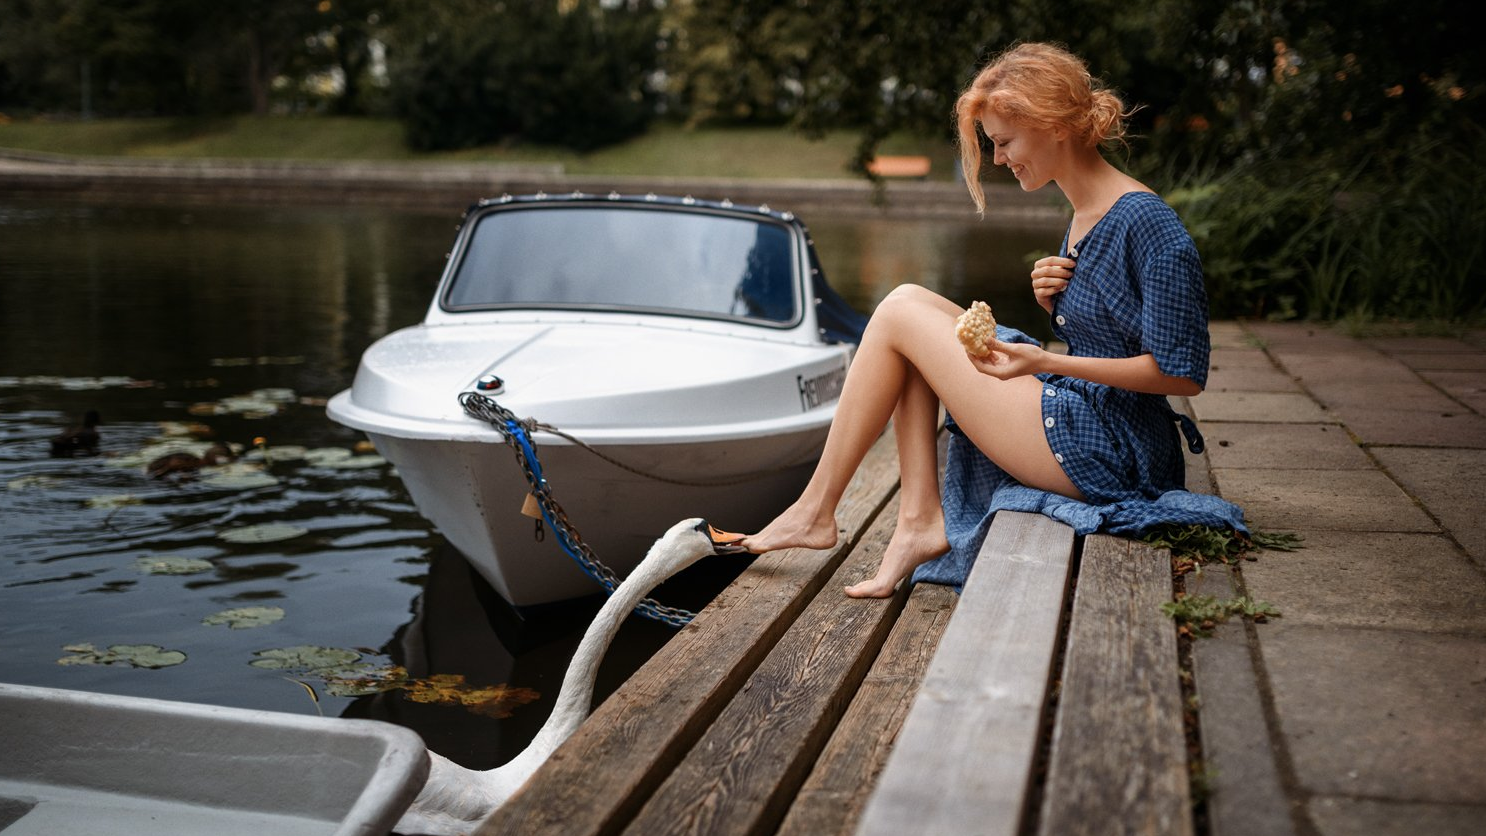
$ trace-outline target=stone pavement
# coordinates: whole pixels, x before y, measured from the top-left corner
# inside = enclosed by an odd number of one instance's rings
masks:
[[[1242,594],[1274,604],[1284,615],[1263,624],[1230,622],[1193,646],[1213,836],[1405,836],[1486,834],[1486,479],[1486,331],[1461,338],[1356,339],[1321,325],[1214,322],[1212,370],[1207,390],[1188,404],[1207,438],[1207,454],[1192,463],[1192,488],[1213,490],[1244,507],[1251,529],[1302,534],[1305,547],[1295,552],[1263,551],[1233,574],[1220,567],[1188,582],[1189,591],[1223,597]]]

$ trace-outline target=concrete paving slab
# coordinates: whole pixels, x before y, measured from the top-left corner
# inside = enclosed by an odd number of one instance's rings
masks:
[[[1287,625],[1282,619],[1259,627],[1260,644],[1283,736],[1299,783],[1316,794],[1451,804],[1486,804],[1486,716],[1486,638],[1405,631]]]
[[[1262,694],[1244,623],[1235,619],[1218,625],[1211,637],[1196,640],[1192,646],[1192,660],[1205,769],[1209,777],[1208,828],[1211,836],[1293,836],[1295,831],[1278,764],[1280,757],[1269,735]],[[1223,600],[1235,595],[1228,566],[1215,565],[1187,576],[1186,589],[1190,595],[1209,595]]]
[[[1387,354],[1456,353],[1472,351],[1472,346],[1463,340],[1451,337],[1382,337],[1365,340],[1370,346]]]
[[[1343,383],[1374,384],[1386,382],[1412,383],[1418,381],[1418,374],[1399,361],[1376,352],[1365,352],[1305,354],[1275,352],[1274,356],[1282,368],[1305,384],[1318,383]]]
[[[1235,368],[1274,368],[1274,363],[1266,352],[1257,347],[1223,348],[1214,347],[1211,351],[1209,361],[1210,371],[1214,369]]]
[[[1192,399],[1193,409],[1199,421],[1286,422],[1337,422],[1336,418],[1327,414],[1309,397],[1300,393],[1266,392],[1206,392]]]
[[[1364,444],[1375,445],[1486,449],[1486,417],[1459,409],[1449,412],[1410,412],[1395,410],[1367,410],[1350,407],[1338,407],[1335,413]]]
[[[1242,575],[1250,596],[1276,605],[1287,624],[1338,625],[1486,635],[1486,576],[1478,565],[1472,564],[1454,543],[1441,535],[1320,531],[1300,531],[1305,547],[1294,552],[1258,551],[1256,560],[1242,564]]]
[[[1460,404],[1426,381],[1416,377],[1412,380],[1367,382],[1353,381],[1342,382],[1319,380],[1312,380],[1307,385],[1308,392],[1327,409],[1340,410],[1350,407],[1359,407],[1363,409],[1419,412],[1432,411],[1443,413],[1457,413],[1462,411]]]
[[[1245,323],[1245,327],[1263,342],[1266,348],[1302,353],[1355,350],[1355,339],[1325,326],[1312,323],[1279,323],[1254,321]]]
[[[1301,392],[1300,387],[1289,374],[1267,365],[1263,367],[1236,367],[1214,368],[1210,370],[1205,389],[1206,392]]]
[[[1250,335],[1242,324],[1234,320],[1222,320],[1209,322],[1209,337],[1212,348],[1255,348],[1257,344],[1256,338]]]
[[[1369,470],[1375,468],[1373,461],[1351,438],[1345,428],[1334,424],[1291,424],[1217,422],[1203,426],[1209,457],[1213,467],[1263,469],[1336,469]]]
[[[1486,487],[1481,474],[1486,471],[1486,450],[1431,450],[1392,448],[1373,448],[1373,453],[1396,481],[1426,507],[1454,537],[1477,564],[1486,567]]]
[[[1214,468],[1213,474],[1221,495],[1244,509],[1249,526],[1265,531],[1309,531],[1328,530],[1353,531],[1438,532],[1438,527],[1394,482],[1381,472],[1304,469],[1285,470],[1273,469]]]
[[[1321,836],[1481,836],[1486,822],[1486,804],[1430,804],[1330,797],[1315,797],[1307,803],[1306,812]]]
[[[1451,370],[1427,370],[1420,372],[1421,377],[1444,390],[1447,394],[1479,413],[1486,414],[1486,373],[1473,371]]]
[[[1402,354],[1396,355],[1399,360],[1416,370],[1472,370],[1477,371],[1486,370],[1486,351],[1471,351],[1473,352],[1450,353]]]

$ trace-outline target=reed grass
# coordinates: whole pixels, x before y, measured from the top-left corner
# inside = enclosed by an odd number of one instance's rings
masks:
[[[1202,255],[1214,315],[1340,321],[1354,324],[1399,319],[1461,325],[1482,323],[1486,315],[1486,203],[1478,199],[1486,185],[1486,143],[1471,147],[1422,146],[1403,170],[1386,174],[1365,171],[1361,165],[1348,172],[1315,160],[1302,165],[1274,161],[1242,165],[1223,171],[1200,169],[1166,176],[1171,187],[1164,192],[1190,229]]]

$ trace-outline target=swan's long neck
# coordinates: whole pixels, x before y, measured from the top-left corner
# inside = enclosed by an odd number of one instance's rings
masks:
[[[569,666],[549,718],[533,739],[527,751],[536,751],[547,755],[570,736],[586,717],[590,709],[597,670],[613,638],[626,617],[649,592],[680,568],[667,552],[677,548],[669,539],[653,546],[652,550],[627,578],[617,587],[599,611],[582,638]]]

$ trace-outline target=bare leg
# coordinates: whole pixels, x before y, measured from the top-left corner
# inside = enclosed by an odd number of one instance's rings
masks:
[[[898,584],[918,566],[948,551],[939,487],[936,431],[938,424],[939,400],[922,376],[910,367],[908,379],[893,418],[902,485],[897,524],[875,576],[846,588],[849,597],[887,597],[892,595]]]
[[[906,285],[893,291],[876,309],[850,369],[820,463],[798,501],[761,531],[743,541],[755,553],[790,547],[827,548],[836,544],[835,508],[849,480],[890,417],[897,412],[911,438],[909,451],[923,450],[922,429],[925,396],[917,393],[916,379],[949,408],[968,437],[984,453],[1021,483],[1077,498],[1079,493],[1053,458],[1041,421],[1041,384],[1032,376],[1002,382],[977,372],[953,335],[953,321],[961,309],[933,292]],[[920,484],[923,458],[932,459],[932,428],[928,434],[930,455],[902,463],[905,485],[903,501],[912,516],[922,513],[922,495],[909,489]],[[907,539],[887,575],[895,575],[909,553],[924,554],[923,547],[909,548]],[[881,594],[881,584],[874,583],[862,591]],[[937,464],[931,490],[937,501]],[[903,401],[917,405],[899,410]]]

